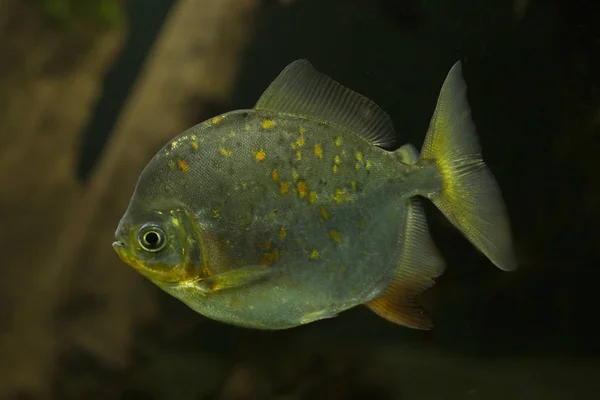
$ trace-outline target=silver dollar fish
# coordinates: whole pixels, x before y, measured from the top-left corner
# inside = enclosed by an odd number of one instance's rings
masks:
[[[417,303],[417,296],[433,285],[445,265],[430,236],[419,198],[430,199],[465,236],[502,271],[516,269],[509,224],[501,194],[489,169],[484,164],[471,117],[459,61],[452,67],[442,87],[421,152],[408,143],[392,152],[396,136],[391,118],[374,103],[315,70],[307,60],[297,60],[286,67],[264,93],[253,109],[233,111],[191,127],[163,147],[144,168],[128,207],[117,228],[114,247],[121,259],[168,293],[206,317],[232,324],[260,329],[284,329],[330,317],[363,303],[386,320],[408,327],[423,329],[431,328],[432,320]]]

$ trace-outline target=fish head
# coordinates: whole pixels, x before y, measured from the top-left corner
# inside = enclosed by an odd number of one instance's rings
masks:
[[[200,276],[202,261],[198,237],[193,226],[193,222],[188,212],[180,208],[161,210],[145,210],[136,207],[134,202],[128,209],[120,221],[115,233],[115,241],[112,246],[122,261],[159,286],[174,285],[197,280]]]

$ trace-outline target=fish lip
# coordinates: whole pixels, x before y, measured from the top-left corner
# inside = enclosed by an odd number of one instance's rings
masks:
[[[115,248],[123,248],[125,247],[125,243],[121,241],[117,240],[112,243],[112,246]]]

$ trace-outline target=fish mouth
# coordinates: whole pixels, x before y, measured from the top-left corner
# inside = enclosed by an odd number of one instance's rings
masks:
[[[159,283],[163,286],[179,286],[181,281],[180,276],[176,273],[177,269],[164,264],[156,264],[150,267],[133,255],[129,247],[122,241],[117,240],[112,243],[113,247],[121,261],[154,282]],[[193,279],[189,281],[193,284]]]
[[[112,246],[121,260],[126,264],[132,267],[137,270],[139,270],[140,266],[138,262],[130,255],[127,247],[123,241],[116,240],[112,244]]]

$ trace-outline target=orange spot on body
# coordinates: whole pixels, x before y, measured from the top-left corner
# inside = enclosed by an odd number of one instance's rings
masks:
[[[309,194],[309,202],[311,203],[315,203],[317,199],[317,193],[315,191],[311,191]]]
[[[264,245],[263,245],[265,250],[269,250],[271,246],[271,244],[269,240],[265,240]]]
[[[215,117],[211,120],[212,124],[218,124],[222,121],[223,117],[219,116],[220,117]]]
[[[315,154],[317,157],[318,158],[323,158],[323,151],[322,147],[318,144],[315,144],[314,147]]]
[[[300,198],[304,198],[307,194],[307,186],[305,182],[303,181],[299,181],[297,185],[298,191]]]
[[[265,253],[262,258],[260,262],[260,264],[265,265],[269,265],[277,261],[279,256],[279,252],[278,249],[274,249],[273,251]]]
[[[287,181],[284,181],[280,182],[280,193],[283,194],[287,194],[289,189],[289,184]]]
[[[194,142],[191,143],[192,148],[195,150],[199,149],[198,148],[198,143],[194,141]]]
[[[279,175],[277,169],[273,169],[272,173],[271,174],[271,179],[275,181],[279,179]]]
[[[266,153],[265,152],[262,148],[256,152],[255,151],[255,155],[256,161],[261,162],[265,161],[266,157]]]
[[[178,165],[181,171],[183,172],[187,172],[189,170],[189,166],[186,162],[182,160],[178,160]]]
[[[173,161],[169,161],[169,163],[168,164],[170,169],[174,169],[175,167],[175,162]]]

